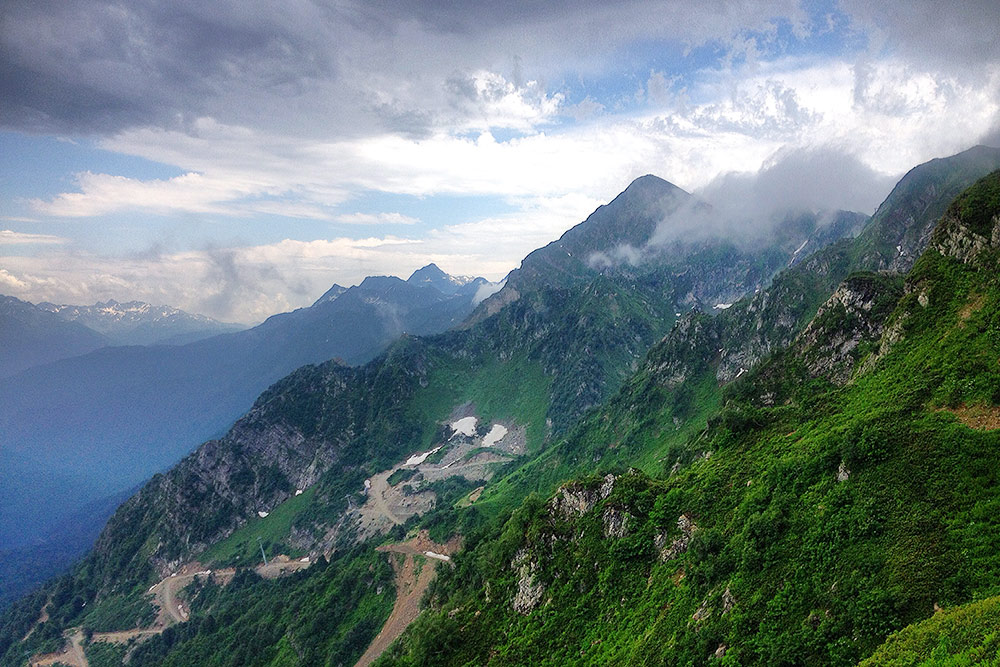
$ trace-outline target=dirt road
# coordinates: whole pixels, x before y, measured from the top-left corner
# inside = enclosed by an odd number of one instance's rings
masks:
[[[83,631],[79,628],[75,628],[72,635],[68,637],[69,644],[62,652],[56,653],[45,654],[34,657],[29,660],[30,667],[39,667],[59,663],[73,667],[90,667],[82,647],[83,638]]]
[[[157,616],[152,626],[119,631],[93,633],[91,641],[123,644],[137,638],[144,639],[161,633],[171,625],[188,621],[189,611],[177,597],[179,592],[199,577],[212,578],[220,585],[227,585],[235,575],[235,568],[225,568],[212,570],[204,569],[199,563],[190,563],[176,573],[165,578],[151,587],[148,592],[154,595],[154,603],[158,608]],[[31,667],[50,665],[61,663],[74,667],[89,667],[84,651],[82,630],[77,628],[67,637],[69,644],[60,652],[34,656],[28,661]],[[284,556],[278,556],[266,565],[260,564],[254,569],[260,576],[266,578],[276,578],[286,573],[307,568],[312,564],[309,560],[292,560]],[[43,617],[47,619],[47,613],[43,607]]]
[[[401,564],[397,558],[389,556],[395,573],[396,599],[392,610],[382,629],[354,667],[366,667],[376,660],[403,632],[420,613],[420,601],[435,576],[438,563],[447,562],[460,545],[459,540],[452,540],[445,544],[437,544],[430,540],[425,531],[421,531],[416,537],[406,542],[378,547],[376,550],[392,554],[402,554],[403,558]],[[419,569],[416,556],[425,556]]]

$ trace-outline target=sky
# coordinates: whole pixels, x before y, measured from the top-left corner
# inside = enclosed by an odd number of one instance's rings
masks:
[[[87,304],[111,298],[167,304],[228,321],[255,323],[274,313],[310,304],[334,283],[353,285],[368,275],[406,275],[432,261],[451,274],[501,279],[529,252],[551,241],[644,174],[653,173],[719,206],[746,211],[842,208],[872,213],[901,175],[919,163],[1000,139],[1000,3],[854,0],[799,2],[536,0],[482,3],[457,0],[408,1],[5,0],[0,11],[0,292],[33,302]]]

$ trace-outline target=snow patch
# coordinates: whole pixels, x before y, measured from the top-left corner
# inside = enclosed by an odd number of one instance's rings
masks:
[[[293,495],[297,496],[301,495],[303,493],[303,489],[296,489],[295,494]]]
[[[508,429],[504,426],[500,424],[494,424],[488,434],[484,437],[483,444],[484,447],[492,447],[503,439],[508,432]]]
[[[734,304],[730,303],[719,303],[714,305],[714,309],[724,310],[729,308]]]
[[[260,518],[266,518],[269,514],[269,512],[263,511],[258,511],[257,513]]]
[[[424,555],[427,557],[444,561],[448,562],[452,561],[450,557],[446,555],[437,553],[432,551],[423,551]]]
[[[462,418],[450,424],[451,428],[457,433],[470,437],[474,435],[478,421],[477,417],[472,416]]]
[[[408,458],[404,465],[418,465],[423,463],[430,455],[435,453],[442,448],[439,446],[431,450],[422,454],[415,454]]]
[[[808,243],[808,239],[806,239],[793,253],[793,257],[799,253],[807,244]]]

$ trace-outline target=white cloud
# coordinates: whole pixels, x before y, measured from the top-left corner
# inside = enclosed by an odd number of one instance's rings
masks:
[[[759,64],[755,76],[741,77],[730,72],[704,73],[701,84],[675,106],[639,116],[611,116],[500,142],[487,131],[473,137],[443,132],[420,138],[388,133],[341,142],[321,142],[199,119],[188,131],[145,129],[127,131],[103,142],[107,149],[179,166],[187,173],[171,179],[146,181],[90,172],[78,175],[78,190],[33,203],[37,213],[78,218],[131,209],[161,213],[192,212],[237,216],[265,213],[366,224],[405,220],[335,212],[354,191],[367,190],[409,195],[474,194],[513,197],[549,197],[583,193],[603,200],[612,197],[637,175],[653,172],[688,189],[706,184],[722,172],[756,170],[777,150],[836,145],[878,172],[897,174],[924,160],[962,150],[990,129],[1000,109],[1000,69],[984,70],[976,81],[964,82],[888,60],[853,65],[848,62],[783,61]],[[471,87],[473,99],[489,98],[503,107],[514,89],[509,81],[484,78]]]
[[[27,282],[13,275],[5,269],[0,268],[0,288],[6,294],[15,294],[24,293],[30,290],[31,285]]]
[[[399,224],[410,225],[418,223],[419,219],[396,212],[383,212],[374,214],[364,213],[341,214],[335,217],[335,221],[347,224],[369,225],[388,224]]]
[[[68,243],[68,239],[59,236],[18,232],[10,230],[0,230],[0,245],[17,245],[40,244],[47,245]]]

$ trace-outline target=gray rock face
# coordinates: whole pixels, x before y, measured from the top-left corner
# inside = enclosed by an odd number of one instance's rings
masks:
[[[683,514],[678,517],[677,526],[682,534],[667,544],[668,537],[666,533],[662,533],[656,537],[654,541],[656,548],[660,550],[659,557],[662,562],[666,562],[677,558],[688,550],[693,536],[698,528],[689,515]]]
[[[691,377],[718,355],[721,345],[719,328],[717,320],[703,314],[692,312],[681,317],[672,329],[651,352],[647,364],[648,371],[656,378],[657,383],[669,389],[679,386]]]
[[[888,314],[903,293],[897,282],[867,274],[849,277],[820,308],[814,318],[796,340],[795,355],[804,361],[810,374],[815,377],[825,377],[835,384],[842,386],[850,380],[856,364],[860,343],[878,341],[885,329]]]
[[[944,256],[954,258],[966,264],[970,263],[980,254],[987,249],[1000,247],[1000,216],[995,216],[991,223],[991,231],[989,237],[977,233],[951,216],[946,216],[939,226],[940,231],[934,235],[931,246]]]
[[[516,594],[512,602],[512,608],[520,614],[526,615],[536,608],[540,603],[545,591],[545,587],[537,578],[538,563],[531,557],[527,549],[522,548],[515,555],[511,562],[511,569],[516,570],[518,575],[518,585]]]
[[[613,489],[616,477],[612,474],[608,474],[600,486],[595,489],[589,489],[578,483],[567,484],[560,488],[549,504],[550,515],[567,520],[579,517],[588,512],[599,502],[607,498]]]
[[[602,520],[605,537],[619,539],[627,536],[629,531],[629,526],[633,517],[627,512],[615,507],[607,507],[602,516]]]
[[[716,376],[720,383],[731,382],[747,371],[754,368],[765,358],[775,351],[789,346],[805,323],[802,319],[807,316],[813,303],[812,290],[825,290],[832,277],[843,272],[844,252],[832,247],[811,255],[793,268],[777,277],[770,286],[757,292],[719,315],[720,339],[720,355]]]
[[[736,604],[736,600],[731,591],[729,586],[727,586],[722,597],[722,615],[724,616],[730,612]]]

